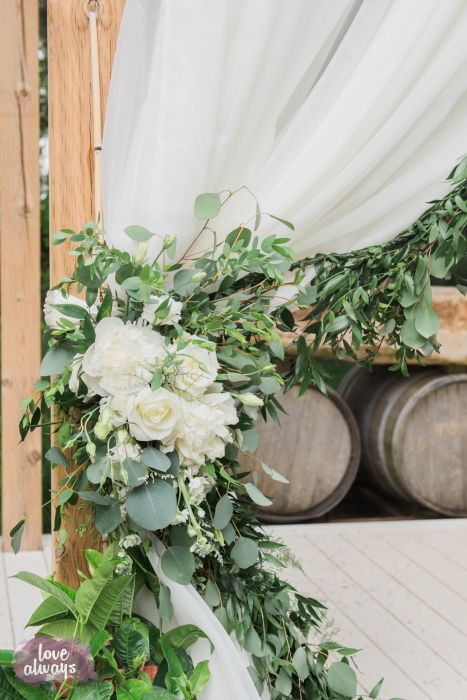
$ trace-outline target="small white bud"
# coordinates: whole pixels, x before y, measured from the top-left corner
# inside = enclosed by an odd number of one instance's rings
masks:
[[[260,407],[264,404],[263,400],[254,394],[252,393],[245,393],[239,395],[239,399],[241,400],[244,405],[255,407],[256,406]]]
[[[206,273],[202,272],[197,272],[199,273],[195,273],[190,279],[190,281],[196,283],[201,281],[206,277]]]
[[[93,442],[89,441],[86,446],[86,450],[90,456],[90,457],[94,457],[96,453],[96,446]]]
[[[165,250],[171,247],[171,246],[177,239],[177,234],[175,233],[166,237],[163,244],[163,248],[161,249]]]
[[[121,428],[116,432],[116,436],[117,442],[118,445],[125,444],[129,441],[130,437],[130,436],[127,430],[123,428]]]
[[[145,261],[148,250],[148,246],[146,242],[142,241],[139,245],[133,256],[133,265],[136,267],[140,265]]]

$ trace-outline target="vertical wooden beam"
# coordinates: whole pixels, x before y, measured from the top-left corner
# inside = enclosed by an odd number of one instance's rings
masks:
[[[29,435],[24,443],[19,444],[20,403],[33,393],[33,385],[39,379],[40,349],[40,209],[38,43],[38,0],[7,0],[0,3],[0,129],[1,315],[2,409],[2,519],[3,549],[11,551],[9,532],[16,523],[41,506],[41,438],[39,429]],[[22,541],[23,550],[41,550],[41,513],[37,512],[27,523]]]
[[[97,214],[94,210],[94,171],[91,86],[91,58],[88,11],[95,10],[98,14],[99,55],[101,79],[101,110],[104,115],[110,79],[110,74],[125,0],[48,0],[49,109],[50,195],[50,217],[51,235],[62,228],[78,229]],[[57,579],[72,586],[78,586],[77,568],[86,572],[86,562],[82,551],[84,547],[92,548],[95,544],[92,532],[82,538],[77,535],[74,524],[70,520],[65,524],[68,534],[64,548],[58,549],[58,538],[54,538],[54,554]],[[51,245],[51,284],[55,285],[59,277],[65,276],[71,271],[73,262],[66,244],[55,247]],[[78,524],[90,514],[76,506],[68,511]],[[63,470],[57,467],[53,472],[52,489],[63,476]]]

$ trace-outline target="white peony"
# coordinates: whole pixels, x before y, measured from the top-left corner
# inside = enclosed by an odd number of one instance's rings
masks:
[[[101,410],[101,414],[107,407],[111,412],[111,422],[114,427],[120,427],[126,423],[128,416],[127,410],[128,398],[127,396],[111,396],[102,398],[100,402]]]
[[[202,395],[210,385],[214,382],[219,370],[219,365],[215,351],[210,351],[192,342],[190,342],[184,349],[178,350],[173,354],[173,360],[166,370],[166,380],[172,387],[174,391],[183,392],[194,397],[198,397]]]
[[[87,351],[83,359],[83,369],[89,377],[91,387],[99,396],[116,395],[128,395],[135,394],[150,382],[157,368],[162,362],[166,354],[162,336],[141,323],[135,324],[129,322],[125,325],[120,318],[108,317],[101,320],[95,328],[96,334],[95,342]]]
[[[168,297],[168,295],[164,295],[159,297],[152,295],[149,302],[145,303],[141,317],[141,319],[148,321],[152,326],[157,325],[157,326],[166,324],[169,325],[173,325],[173,321],[177,322],[180,320],[182,308],[182,303],[170,298],[169,299],[167,311],[167,315],[163,320],[155,317],[156,312],[159,307]]]
[[[59,329],[58,320],[65,318],[70,321],[78,328],[81,320],[68,317],[57,309],[54,305],[63,304],[70,304],[82,307],[90,311],[91,316],[95,318],[97,314],[97,307],[94,305],[89,309],[85,301],[72,295],[67,295],[65,299],[60,290],[49,290],[46,296],[43,310],[45,323],[52,329],[57,330]]]
[[[166,447],[162,450],[166,452],[176,449],[179,455],[181,465],[188,468],[190,476],[194,476],[205,462],[207,458],[211,460],[223,457],[225,453],[225,442],[232,442],[232,437],[227,426],[237,422],[237,415],[234,409],[234,401],[229,393],[214,393],[205,395],[202,400],[188,401],[180,399],[184,407],[185,418],[174,438],[170,441],[166,441]]]
[[[138,440],[149,441],[155,440],[162,441],[171,439],[176,433],[184,419],[184,413],[181,401],[174,393],[164,388],[160,388],[153,392],[150,388],[146,387],[135,396],[130,397],[128,404],[128,417],[130,433]]]
[[[212,489],[213,485],[213,479],[208,477],[197,476],[188,482],[188,489],[191,496],[192,500],[195,505],[199,505],[204,499],[206,495]]]

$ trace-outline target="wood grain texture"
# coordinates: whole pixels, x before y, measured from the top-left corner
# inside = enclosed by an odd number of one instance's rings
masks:
[[[257,468],[258,486],[265,495],[274,499],[272,506],[261,509],[261,518],[267,522],[286,522],[301,521],[324,514],[345,496],[356,476],[360,458],[360,439],[357,426],[350,411],[340,397],[330,388],[328,398],[315,389],[308,389],[302,398],[298,400],[299,387],[294,387],[291,391],[281,397],[280,401],[288,415],[280,413],[281,429],[270,418],[266,423],[261,419],[256,423],[260,436],[260,444],[254,455],[257,459],[248,458],[249,463]],[[289,480],[289,485],[273,480],[259,466],[258,459],[277,471]]]
[[[87,221],[98,215],[94,210],[94,170],[91,86],[91,59],[88,12],[95,9],[98,13],[98,30],[101,88],[101,110],[104,115],[110,79],[111,68],[125,0],[48,0],[49,103],[50,193],[50,215],[51,235],[63,227],[78,229]],[[73,522],[67,522],[68,537],[64,547],[58,550],[55,537],[54,550],[57,579],[76,587],[79,581],[76,569],[86,571],[87,567],[82,548],[98,546],[91,532],[83,538],[78,537]],[[73,262],[66,244],[51,248],[51,283],[55,284],[59,277],[65,276],[72,270]],[[70,515],[80,524],[89,515],[89,510],[76,507],[70,509]],[[53,486],[63,477],[63,470],[57,467],[53,473]]]
[[[467,374],[446,375],[436,371],[421,368],[406,378],[379,367],[371,374],[361,368],[354,368],[345,378],[340,390],[357,419],[362,437],[362,465],[374,483],[393,496],[418,502],[442,514],[460,517],[467,516]]]
[[[467,297],[462,296],[455,287],[433,287],[433,299],[432,304],[441,321],[441,327],[437,335],[438,340],[441,345],[440,353],[435,353],[429,358],[423,359],[426,365],[452,365],[467,366]],[[375,364],[387,365],[395,362],[393,349],[383,344],[375,359]],[[294,333],[281,333],[287,356],[296,356],[296,347],[292,345],[296,338]],[[330,346],[321,346],[316,353],[317,359],[335,359]],[[363,345],[357,354],[360,358],[366,356],[366,350]],[[307,314],[299,311],[296,315],[297,320]],[[418,365],[417,360],[408,360],[408,364]],[[307,341],[311,344],[312,338]]]
[[[1,267],[2,457],[2,524],[4,550],[11,551],[8,534],[14,525],[41,506],[41,438],[39,430],[29,435],[24,443],[19,444],[20,403],[34,392],[33,385],[39,379],[40,351],[40,245],[39,152],[38,17],[38,0],[9,0],[0,4],[0,40],[2,51],[0,66],[0,177]],[[23,548],[33,550],[41,549],[41,515],[40,511],[27,522],[22,543]]]

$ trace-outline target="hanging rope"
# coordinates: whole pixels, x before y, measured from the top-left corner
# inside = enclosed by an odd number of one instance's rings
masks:
[[[102,183],[102,135],[101,102],[100,77],[97,25],[97,11],[94,9],[89,12],[90,43],[91,53],[91,73],[92,95],[93,140],[94,156],[94,216],[97,222],[99,220],[100,228],[103,228]]]

